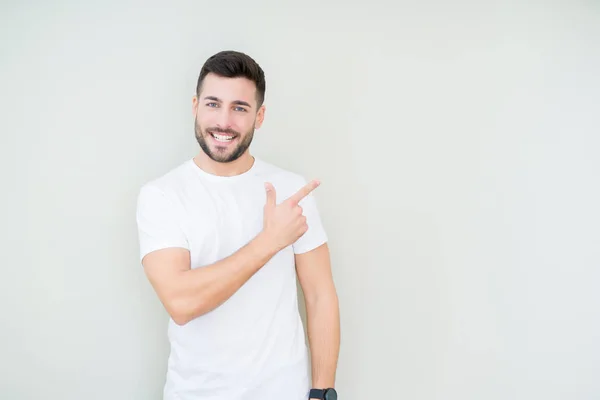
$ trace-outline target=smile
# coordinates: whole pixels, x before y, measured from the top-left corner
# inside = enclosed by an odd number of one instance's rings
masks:
[[[226,143],[232,141],[237,136],[233,135],[225,134],[214,133],[210,133],[210,134],[215,140],[219,142]]]

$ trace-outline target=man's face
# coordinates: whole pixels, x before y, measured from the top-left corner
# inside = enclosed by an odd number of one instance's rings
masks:
[[[212,74],[208,74],[203,81],[200,94],[193,100],[193,110],[195,117],[195,132],[196,138],[203,151],[214,161],[225,163],[235,161],[247,151],[253,139],[254,130],[261,127],[264,116],[264,105],[257,110],[256,89],[255,83],[245,78],[225,78]]]

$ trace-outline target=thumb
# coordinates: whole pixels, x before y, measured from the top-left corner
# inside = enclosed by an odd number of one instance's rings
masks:
[[[269,208],[274,208],[276,205],[276,192],[274,187],[271,183],[267,182],[266,184],[265,182],[266,196],[266,206]]]

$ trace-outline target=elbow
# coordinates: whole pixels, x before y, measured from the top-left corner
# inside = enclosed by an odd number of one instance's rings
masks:
[[[183,326],[190,322],[193,319],[189,317],[190,316],[183,313],[171,312],[170,311],[170,316],[174,323],[179,326]]]
[[[202,304],[192,304],[188,299],[182,298],[174,298],[166,304],[166,308],[168,313],[175,324],[179,326],[183,326],[187,324],[196,318],[204,314]]]
[[[317,307],[339,307],[339,300],[337,294],[335,290],[331,290],[329,291],[325,291],[318,293],[307,295],[305,297],[306,306],[310,308]]]

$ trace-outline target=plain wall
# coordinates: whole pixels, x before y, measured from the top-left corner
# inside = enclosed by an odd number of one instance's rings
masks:
[[[191,104],[199,68],[208,56],[224,48],[245,51],[260,63],[267,75],[266,121],[255,137],[253,153],[281,166],[323,181],[316,194],[329,236],[342,316],[342,342],[337,383],[341,400],[378,399],[468,400],[595,399],[600,398],[600,51],[600,5],[595,1],[529,2],[430,2],[225,2],[3,2],[1,8],[0,130],[2,194],[0,302],[0,399],[121,400],[159,400],[161,395],[167,358],[166,315],[139,266],[134,202],[141,185],[196,154]]]

